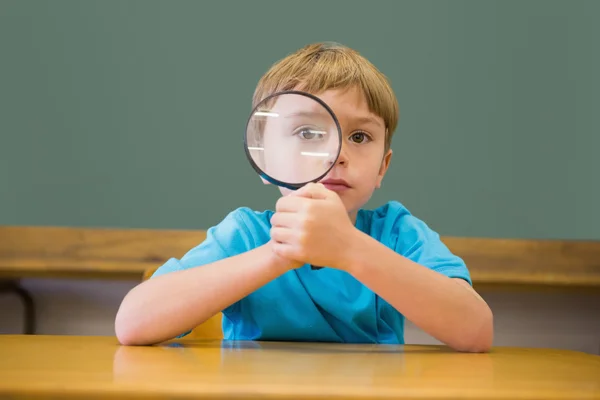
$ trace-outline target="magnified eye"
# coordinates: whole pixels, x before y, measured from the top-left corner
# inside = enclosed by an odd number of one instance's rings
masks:
[[[308,128],[302,128],[298,130],[297,135],[299,135],[301,139],[306,140],[318,140],[324,137],[323,131],[321,131],[316,129]]]

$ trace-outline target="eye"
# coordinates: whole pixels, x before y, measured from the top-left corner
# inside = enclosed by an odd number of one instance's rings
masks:
[[[359,131],[352,134],[350,138],[354,143],[360,144],[370,140],[370,137],[364,132]]]
[[[322,138],[323,136],[323,132],[319,130],[310,128],[302,128],[298,130],[296,134],[299,135],[302,140],[318,140]]]

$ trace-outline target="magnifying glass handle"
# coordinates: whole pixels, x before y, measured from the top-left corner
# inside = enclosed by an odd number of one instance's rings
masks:
[[[311,264],[311,270],[319,270],[323,268],[323,267],[316,266]]]

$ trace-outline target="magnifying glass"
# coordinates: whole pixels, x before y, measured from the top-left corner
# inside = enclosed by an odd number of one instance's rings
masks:
[[[253,169],[267,182],[293,190],[296,190],[311,182],[316,182],[323,178],[334,166],[341,150],[342,134],[339,122],[330,107],[318,97],[306,92],[290,90],[275,93],[265,98],[253,109],[247,123],[244,141],[246,155]],[[322,268],[312,266],[313,270]]]

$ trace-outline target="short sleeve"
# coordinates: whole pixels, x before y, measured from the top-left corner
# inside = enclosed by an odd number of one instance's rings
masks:
[[[205,240],[198,245],[187,252],[181,259],[171,258],[154,272],[150,279],[166,274],[187,269],[200,267],[217,261],[243,253],[255,247],[255,242],[246,222],[247,216],[251,211],[244,208],[240,208],[230,213],[218,224],[212,227],[207,230]],[[232,313],[236,311],[237,304],[233,304],[222,311],[225,314]],[[187,332],[177,337],[182,337],[190,333]],[[197,290],[203,290],[200,286]]]
[[[226,258],[243,253],[254,247],[254,243],[245,223],[243,215],[246,211],[242,209],[238,209],[228,214],[219,224],[208,229],[205,240],[201,243],[187,252],[181,259],[171,258],[154,272],[152,278],[172,272],[198,267]]]
[[[433,230],[425,223],[412,215],[409,214],[402,217],[398,227],[398,238],[396,246],[396,251],[415,262],[451,278],[458,278],[463,279],[472,285],[472,281],[467,267],[464,261],[458,256],[451,252],[441,239],[438,233]]]

